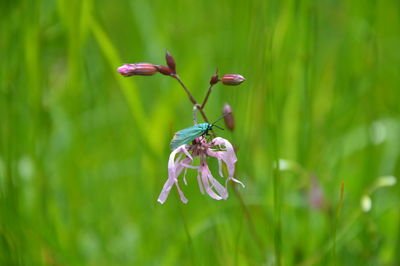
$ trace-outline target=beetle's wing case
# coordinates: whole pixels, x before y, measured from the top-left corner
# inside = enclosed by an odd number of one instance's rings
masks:
[[[173,150],[184,144],[185,144],[191,141],[204,134],[209,124],[207,123],[200,123],[202,124],[197,124],[191,127],[176,132],[170,144],[170,148]]]

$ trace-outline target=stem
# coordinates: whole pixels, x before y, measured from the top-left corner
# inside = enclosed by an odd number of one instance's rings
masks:
[[[210,94],[212,90],[213,85],[210,85],[210,86],[204,99],[201,105],[200,109],[203,109],[208,100]]]
[[[201,109],[199,109],[200,112],[205,122],[210,123],[203,110]]]
[[[188,95],[189,99],[193,104],[194,105],[193,110],[193,117],[196,124],[197,122],[196,111],[199,110],[205,122],[209,123],[209,121],[206,115],[203,110],[204,107],[208,99],[212,89],[213,85],[210,85],[210,86],[206,95],[205,99],[203,101],[201,106],[199,105],[183,82],[182,82],[177,74],[173,75],[170,75],[177,80],[184,89]],[[263,241],[261,240],[256,231],[255,228],[250,212],[247,207],[240,193],[236,189],[236,187],[234,187],[235,194],[236,194],[238,198],[245,215],[245,216],[248,221],[250,226],[250,230],[257,244],[260,248],[262,251],[264,248]],[[216,136],[214,132],[212,131],[211,130],[212,136]],[[189,236],[189,242],[191,242],[190,235]],[[188,235],[188,230],[187,233]]]
[[[178,75],[174,75],[173,77],[177,80],[184,89],[186,92],[189,98],[189,100],[194,104],[192,105],[197,105],[197,101],[194,98],[190,92],[184,84],[180,79]]]
[[[171,77],[174,77],[180,84],[184,89],[186,92],[188,96],[190,101],[196,106],[199,106],[197,102],[194,98],[190,92],[184,84],[180,79],[178,75],[174,75]],[[205,122],[209,123],[209,121],[202,108],[198,108]]]

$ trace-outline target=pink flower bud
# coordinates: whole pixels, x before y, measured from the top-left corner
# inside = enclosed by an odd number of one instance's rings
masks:
[[[157,67],[158,72],[159,72],[164,75],[170,76],[173,72],[169,67],[160,65],[155,65],[156,69]]]
[[[166,52],[166,62],[168,66],[174,75],[175,73],[176,75],[176,66],[175,61],[171,54],[167,51]]]
[[[219,74],[217,73],[211,77],[210,81],[210,85],[214,85],[219,82]]]
[[[242,75],[238,74],[225,74],[222,78],[221,80],[224,85],[238,85],[242,83],[245,79]]]
[[[152,64],[148,63],[137,63],[133,64],[125,64],[117,69],[118,72],[122,75],[126,77],[132,76],[135,75],[145,75],[143,76],[151,75],[155,74],[157,72],[157,68]]]
[[[232,112],[231,106],[227,103],[225,103],[223,108],[223,112],[225,125],[228,130],[233,131],[235,126],[233,113]]]

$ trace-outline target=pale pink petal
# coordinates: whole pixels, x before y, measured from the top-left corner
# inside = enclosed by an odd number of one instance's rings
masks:
[[[176,178],[180,175],[183,169],[187,170],[186,169],[186,167],[191,161],[191,159],[186,157],[182,161],[177,164],[175,172],[176,176]]]
[[[206,191],[209,196],[217,200],[221,200],[222,198],[213,191],[209,183],[208,172],[209,172],[208,167],[209,166],[205,166],[200,168],[201,172],[201,174],[202,182]]]
[[[177,163],[176,168],[176,172],[178,172],[178,169],[180,171],[187,166],[191,166],[188,164],[191,163],[192,159],[191,161],[191,158],[188,158],[187,157],[183,158],[180,162]],[[178,173],[177,175],[179,175]]]
[[[222,159],[222,155],[221,155],[217,152],[212,149],[208,149],[206,152],[207,155],[211,157],[213,157],[218,159]]]
[[[176,177],[175,174],[175,167],[177,163],[175,160],[174,160],[177,153],[182,152],[181,149],[182,146],[179,147],[171,152],[168,163],[168,167],[169,177]]]
[[[204,194],[204,191],[202,183],[200,176],[200,173],[198,173],[197,177],[198,183],[200,190],[201,193]]]
[[[218,158],[219,172],[220,177],[223,177],[222,168],[222,160],[219,158]]]
[[[187,182],[186,178],[187,168],[185,168],[184,173],[183,180],[185,185],[187,186]]]
[[[241,184],[244,189],[245,187],[245,185],[240,181],[239,180],[232,177],[230,177],[226,179],[225,184],[225,188],[228,189],[227,187],[228,185],[228,181],[232,181],[236,183]]]
[[[174,178],[168,178],[167,182],[165,183],[163,188],[158,198],[158,202],[162,204],[165,202],[168,196],[173,185],[175,184],[177,188],[180,198],[183,203],[187,203],[188,201],[185,197],[179,186],[178,181],[173,179]]]
[[[186,148],[186,145],[181,145],[183,146],[179,146],[181,147],[183,152],[184,152],[186,156],[192,160],[194,159],[192,157]]]
[[[174,163],[177,164],[181,159],[183,154],[181,152],[175,160]]]
[[[212,175],[210,171],[209,170],[208,179],[211,182],[212,186],[211,188],[214,188],[219,195],[222,199],[226,199],[228,195],[227,192],[226,188],[219,183]]]
[[[183,166],[187,168],[196,169],[200,168],[198,167],[200,166],[195,166],[187,164],[182,163]]]
[[[201,174],[202,180],[202,182],[206,191],[209,196],[217,200],[226,199],[227,197],[227,191],[225,187],[223,186],[213,177],[205,160],[201,162],[201,166],[199,170]]]
[[[175,182],[176,181],[172,178],[168,178],[165,184],[164,185],[162,190],[158,198],[158,203],[159,201],[162,205],[164,203],[167,198],[172,187]]]
[[[242,185],[243,188],[245,188],[245,186],[242,182],[237,179],[233,178],[235,177],[230,177],[229,180],[231,180],[237,183]]]
[[[188,201],[186,197],[185,197],[178,184],[178,182],[175,182],[176,186],[177,186],[178,192],[180,196],[181,201],[186,204]]]
[[[216,145],[224,145],[226,149],[226,151],[217,151],[217,158],[221,158],[225,163],[227,167],[228,171],[229,177],[233,177],[235,168],[235,164],[237,160],[237,158],[232,145],[229,141],[220,137],[216,137],[218,138],[214,138],[212,142]]]
[[[212,141],[214,145],[219,145],[221,149],[223,144],[225,151],[210,151],[210,149],[207,153],[208,155],[216,158],[220,161],[221,160],[226,164],[228,171],[228,177],[226,180],[225,185],[226,191],[227,189],[227,183],[228,181],[232,181],[240,184],[244,187],[245,187],[243,183],[240,181],[234,178],[235,163],[237,162],[237,158],[233,147],[231,143],[223,138],[217,137]]]
[[[176,186],[182,202],[186,204],[188,200],[185,197],[179,186],[178,181],[178,177],[182,171],[184,167],[184,165],[189,163],[192,161],[191,157],[189,158],[185,158],[179,162],[179,160],[174,160],[177,153],[185,153],[186,148],[185,150],[184,144],[173,151],[171,152],[168,164],[168,178],[162,190],[158,199],[158,201],[162,204],[164,203],[167,198],[174,183]],[[179,159],[182,157],[180,156],[177,158]]]

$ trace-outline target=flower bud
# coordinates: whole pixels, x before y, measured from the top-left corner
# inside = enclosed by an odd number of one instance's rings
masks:
[[[225,74],[222,78],[221,80],[224,85],[238,85],[242,83],[245,79],[242,75],[238,74]]]
[[[235,126],[233,113],[232,112],[231,106],[229,104],[225,103],[223,108],[223,112],[225,125],[228,130],[233,131]]]
[[[214,85],[219,82],[219,74],[217,73],[211,77],[210,81],[210,85]]]
[[[159,72],[164,75],[170,76],[172,74],[172,70],[169,67],[161,65],[155,65],[156,69],[157,67],[158,72]]]
[[[176,74],[176,66],[175,61],[171,54],[167,51],[166,52],[166,62],[169,68],[172,72],[174,74]]]
[[[152,64],[148,63],[137,63],[133,64],[125,64],[117,69],[118,72],[122,75],[126,77],[132,76],[135,75],[145,75],[143,76],[151,75],[155,74],[157,72],[157,68]]]

